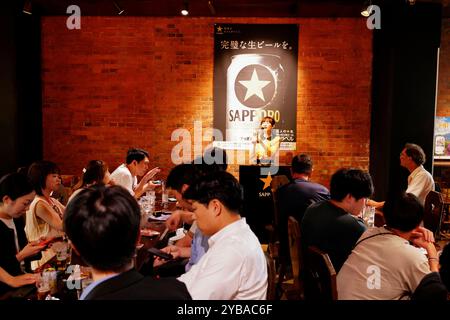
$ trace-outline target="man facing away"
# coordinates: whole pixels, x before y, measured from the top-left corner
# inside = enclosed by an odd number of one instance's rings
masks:
[[[137,300],[161,299],[186,300],[191,298],[184,284],[173,278],[167,278],[159,280],[143,276],[133,268],[133,258],[139,238],[141,213],[139,206],[134,198],[123,188],[119,186],[106,187],[101,185],[83,190],[69,203],[64,216],[64,230],[69,238],[74,249],[92,269],[92,274],[94,282],[84,289],[80,300],[124,300],[128,299]]]
[[[314,203],[330,199],[330,194],[328,189],[322,185],[311,181],[310,179],[313,171],[313,162],[309,155],[305,154],[299,154],[292,159],[291,168],[292,177],[294,181],[279,188],[276,194],[278,198],[279,210],[280,215],[279,236],[281,240],[281,251],[286,254],[288,254],[287,220],[289,216],[293,216],[300,223],[307,208]]]
[[[305,249],[309,246],[316,246],[321,250],[328,254],[337,273],[350,253],[353,247],[363,232],[367,229],[362,219],[356,217],[363,211],[367,198],[371,196],[373,192],[373,184],[370,174],[359,169],[349,168],[351,169],[343,168],[333,174],[330,185],[331,196],[331,200],[316,203],[307,208],[301,223],[302,242]]]
[[[149,165],[148,152],[144,150],[136,148],[132,148],[127,151],[126,162],[114,170],[110,177],[114,184],[122,186],[126,189],[137,199],[147,191],[153,189],[155,186],[150,180],[161,170],[157,167],[147,172]],[[137,176],[142,176],[141,182],[137,183]]]
[[[433,243],[434,239],[430,231],[420,226],[424,213],[423,207],[415,195],[408,193],[389,198],[384,207],[384,213],[386,225],[382,227],[369,229],[361,236],[350,255],[338,274],[337,281],[338,297],[342,300],[360,299],[365,300],[394,300],[410,298],[423,278],[432,272],[438,273],[438,254]],[[426,256],[419,247],[426,250]]]
[[[265,257],[257,238],[239,213],[242,203],[242,190],[240,184],[229,172],[217,172],[202,177],[191,185],[184,193],[183,197],[192,204],[195,219],[198,227],[203,234],[209,237],[209,248],[197,264],[193,265],[189,271],[177,279],[185,283],[193,299],[244,300],[266,299],[267,286],[267,269]]]

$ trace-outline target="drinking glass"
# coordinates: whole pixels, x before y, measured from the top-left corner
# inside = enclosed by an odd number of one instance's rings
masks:
[[[49,273],[44,271],[45,272],[39,273],[38,272],[36,282],[37,292],[37,299],[40,300],[45,300],[48,295],[50,294],[51,288],[51,280],[50,275]]]

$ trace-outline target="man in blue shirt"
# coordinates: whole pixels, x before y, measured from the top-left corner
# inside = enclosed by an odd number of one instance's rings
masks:
[[[289,258],[288,238],[287,233],[287,222],[289,216],[293,216],[300,223],[303,217],[305,211],[311,204],[330,199],[330,194],[327,188],[320,184],[310,181],[313,170],[313,162],[309,155],[305,154],[299,154],[292,159],[291,170],[294,181],[279,188],[276,194],[278,198],[279,210],[280,217],[279,221],[280,253]]]

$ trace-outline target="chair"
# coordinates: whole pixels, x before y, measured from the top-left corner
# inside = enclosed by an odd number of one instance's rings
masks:
[[[284,290],[285,294],[288,299],[292,299],[299,300],[303,298],[303,282],[301,276],[303,267],[303,263],[301,245],[301,236],[299,224],[297,220],[293,217],[291,215],[288,219],[288,231],[289,247],[293,277],[293,282],[291,286],[285,286]]]
[[[276,269],[275,260],[266,252],[265,251],[265,255],[267,266],[268,280],[268,284],[266,298],[268,300],[275,300],[277,299],[276,290]]]
[[[444,207],[444,203],[443,198],[441,193],[433,191],[430,191],[427,196],[425,200],[425,204],[424,209],[425,210],[423,222],[424,222],[424,227],[430,230],[434,235],[437,240],[440,236],[441,223],[443,219]]]
[[[268,251],[271,256],[275,261],[275,264],[278,265],[278,274],[277,291],[281,290],[281,284],[285,277],[287,267],[288,259],[287,257],[280,256],[280,251],[279,226],[280,217],[278,201],[277,192],[280,187],[289,183],[290,182],[287,176],[283,175],[279,175],[272,178],[271,185],[272,196],[273,202],[273,214],[272,224],[266,226],[266,230],[268,230],[269,234],[269,238]]]
[[[313,246],[309,246],[306,251],[305,256],[305,277],[304,290],[305,300],[317,300],[324,301],[337,300],[336,272],[328,255],[317,248]]]
[[[274,215],[271,224],[266,226],[266,228],[269,232],[269,243],[273,245],[279,240],[277,235],[280,216],[277,196],[277,192],[280,187],[289,183],[290,182],[287,176],[282,175],[272,177],[271,185],[271,189],[273,202],[273,211]]]

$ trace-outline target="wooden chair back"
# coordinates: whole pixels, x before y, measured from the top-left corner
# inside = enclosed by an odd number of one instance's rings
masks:
[[[328,255],[324,252],[313,246],[309,246],[306,251],[305,256],[305,300],[317,300],[324,301],[337,300],[336,272]]]

